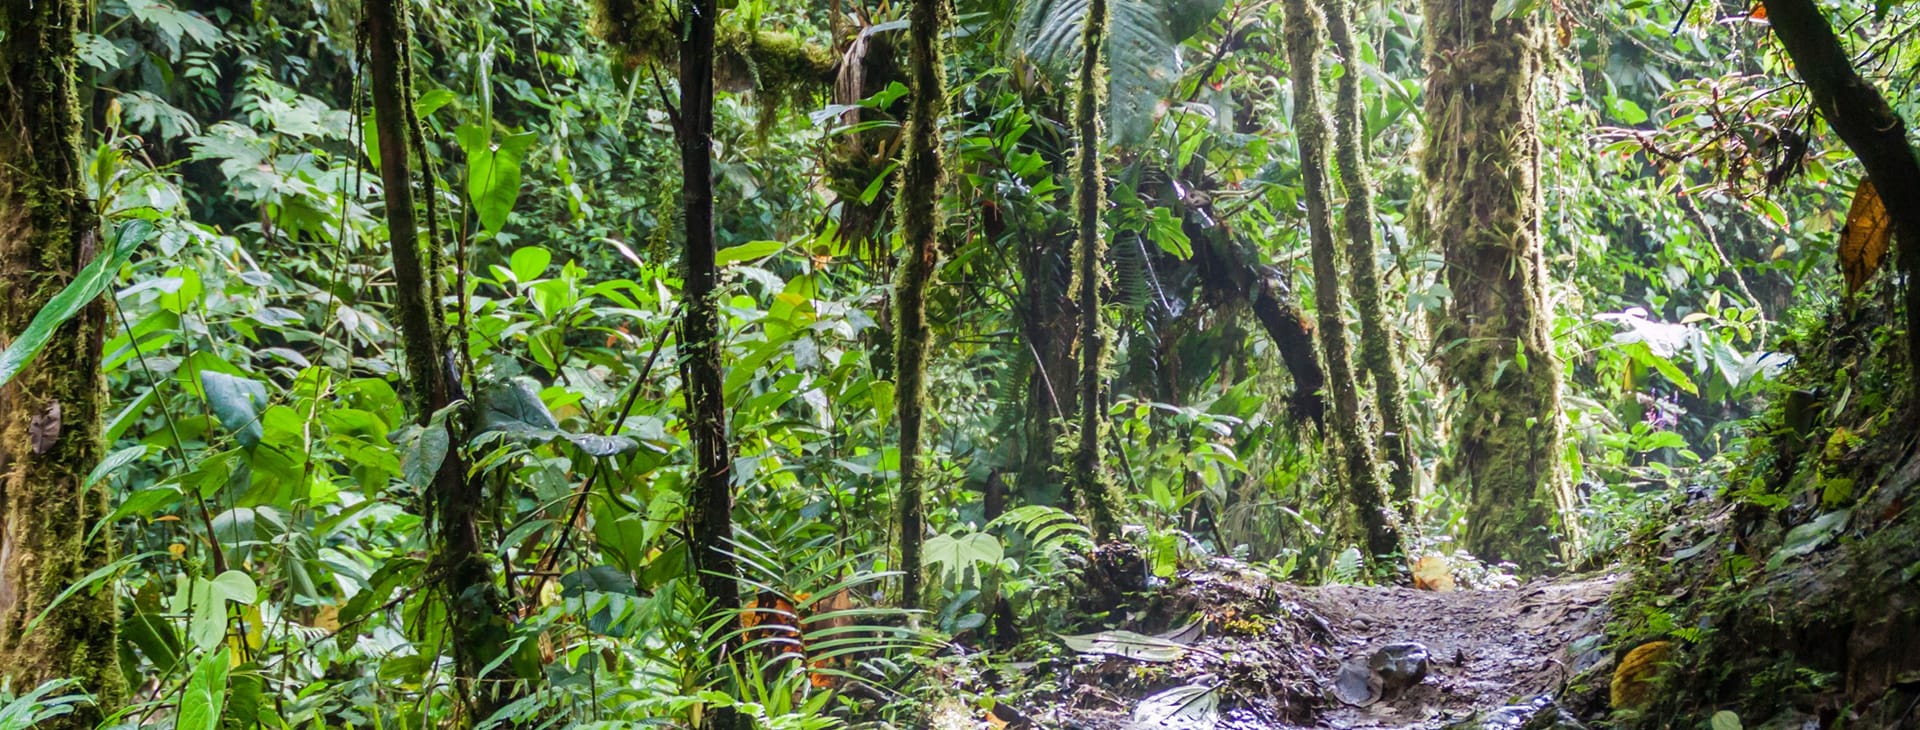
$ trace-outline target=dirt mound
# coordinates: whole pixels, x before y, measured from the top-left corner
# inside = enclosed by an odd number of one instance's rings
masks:
[[[1393,587],[1336,586],[1306,587],[1277,583],[1223,561],[1211,571],[1186,574],[1148,599],[1125,626],[1068,639],[1082,654],[1055,690],[1031,699],[1028,715],[1036,727],[1100,730],[1175,729],[1264,730],[1286,728],[1438,728],[1529,698],[1557,693],[1571,676],[1598,660],[1607,597],[1620,581],[1617,575],[1541,580],[1513,589],[1440,593]],[[1344,663],[1365,684],[1369,659],[1384,646],[1417,642],[1428,655],[1424,677],[1404,689],[1373,684],[1378,699],[1359,707],[1336,698],[1375,699],[1335,690]]]

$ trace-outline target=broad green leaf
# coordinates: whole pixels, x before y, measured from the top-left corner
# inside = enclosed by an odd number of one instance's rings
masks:
[[[202,385],[210,407],[223,426],[234,432],[237,440],[244,446],[252,446],[260,442],[264,432],[259,413],[267,404],[267,390],[263,384],[253,380],[207,369],[201,373]]]
[[[1107,113],[1111,144],[1127,148],[1146,141],[1155,121],[1166,109],[1166,98],[1178,80],[1183,66],[1178,45],[1209,23],[1225,4],[1222,0],[1110,0],[1110,23],[1104,60],[1108,69],[1109,89]],[[1018,47],[1030,61],[1063,85],[1072,83],[1080,59],[1082,36],[1087,0],[1026,0],[1017,28]]]
[[[1004,558],[1004,549],[999,540],[991,534],[977,532],[957,536],[944,534],[928,539],[923,546],[923,566],[937,567],[955,576],[964,573],[967,569],[997,564]]]
[[[146,220],[134,219],[128,221],[119,228],[107,255],[98,256],[84,267],[65,288],[55,294],[0,354],[0,386],[4,386],[33,360],[59,327],[76,315],[107,288],[136,250],[155,234],[153,225]]]
[[[230,663],[227,648],[223,646],[208,655],[195,667],[181,700],[178,717],[175,726],[176,730],[220,730],[224,713]]]
[[[723,266],[733,263],[756,259],[771,255],[787,247],[787,244],[779,241],[756,241],[730,247],[718,251],[716,255],[716,265]]]
[[[564,438],[589,455],[596,457],[607,457],[629,452],[637,448],[637,442],[624,436],[610,436],[594,434],[565,433]]]
[[[486,130],[478,125],[464,125],[455,134],[467,156],[467,193],[484,229],[491,233],[497,233],[503,228],[520,192],[524,154],[537,137],[532,133],[510,134],[495,143]]]
[[[560,428],[557,421],[529,382],[523,379],[514,379],[487,390],[485,397],[486,407],[482,420],[482,431],[502,431],[545,438],[549,438]]]
[[[450,446],[450,436],[444,424],[435,423],[419,429],[403,440],[405,446],[401,458],[401,471],[403,480],[411,486],[424,491],[432,484],[448,453]]]
[[[1173,687],[1145,698],[1135,709],[1126,730],[1214,730],[1220,723],[1218,686],[1192,684]]]
[[[539,278],[551,264],[552,254],[544,248],[529,246],[516,249],[510,257],[509,267],[516,281],[522,283],[529,282]]]
[[[150,447],[146,445],[139,445],[121,449],[109,455],[93,468],[83,483],[82,490],[90,488],[115,471],[148,455]]]

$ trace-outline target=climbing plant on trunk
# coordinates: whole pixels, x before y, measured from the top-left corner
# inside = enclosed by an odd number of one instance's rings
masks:
[[[1084,20],[1074,120],[1078,147],[1075,159],[1077,236],[1073,262],[1074,272],[1070,291],[1080,318],[1078,393],[1080,419],[1070,479],[1076,497],[1085,504],[1095,536],[1104,542],[1118,533],[1118,519],[1111,485],[1104,468],[1102,440],[1106,426],[1102,391],[1107,345],[1101,306],[1101,290],[1106,282],[1103,264],[1106,246],[1102,226],[1106,197],[1102,164],[1101,107],[1104,96],[1103,55],[1109,19],[1107,0],[1089,0]]]
[[[1395,336],[1385,317],[1387,302],[1381,287],[1374,223],[1375,214],[1373,185],[1367,164],[1367,132],[1360,95],[1359,61],[1352,33],[1354,0],[1323,0],[1330,44],[1346,70],[1337,80],[1334,118],[1337,127],[1335,157],[1347,201],[1343,213],[1351,275],[1348,280],[1359,318],[1360,375],[1371,380],[1380,427],[1381,458],[1389,472],[1392,505],[1403,521],[1411,519],[1418,469],[1408,428],[1402,373],[1396,358]]]
[[[472,421],[447,410],[462,398],[456,364],[440,302],[444,291],[439,274],[438,240],[429,234],[423,245],[413,186],[413,162],[408,153],[421,150],[418,121],[414,118],[409,18],[402,0],[368,0],[366,7],[367,48],[389,237],[392,250],[397,324],[404,343],[406,365],[417,423],[430,430],[458,435],[471,431]],[[448,644],[453,656],[459,694],[471,722],[483,718],[509,697],[504,689],[510,678],[503,663],[486,672],[505,649],[508,623],[482,541],[480,518],[484,497],[482,483],[471,477],[458,448],[448,448],[426,496],[431,521],[434,583],[447,602]],[[430,206],[427,229],[433,229]]]
[[[916,608],[922,588],[921,551],[924,529],[924,473],[920,460],[925,408],[928,331],[926,296],[937,267],[940,187],[943,175],[940,145],[940,121],[944,114],[946,82],[941,44],[946,22],[946,0],[913,0],[909,13],[912,93],[900,198],[900,232],[908,251],[901,265],[895,296],[897,391],[896,407],[900,433],[900,490],[898,498],[900,570],[904,571],[902,606]]]
[[[49,680],[74,677],[95,701],[36,727],[91,728],[122,701],[125,691],[117,644],[116,592],[109,583],[81,590],[47,611],[62,593],[111,560],[115,540],[108,530],[87,539],[106,512],[105,483],[88,485],[85,478],[102,455],[101,415],[106,394],[101,375],[101,354],[108,304],[95,300],[55,330],[37,357],[0,390],[0,671],[19,692]],[[83,188],[86,173],[80,155],[81,116],[76,39],[88,9],[80,0],[9,1],[0,11],[0,176],[0,338],[13,343],[32,320],[94,257],[107,254],[96,213]]]
[[[1453,294],[1438,336],[1445,371],[1458,396],[1451,461],[1446,465],[1445,477],[1464,488],[1470,500],[1465,546],[1483,558],[1539,567],[1576,541],[1575,498],[1563,461],[1564,426],[1561,420],[1561,367],[1550,342],[1550,313],[1540,232],[1539,141],[1535,91],[1542,65],[1540,12],[1501,13],[1499,0],[1425,0],[1427,62],[1424,225],[1428,238],[1443,253],[1446,282]]]
[[[683,304],[680,330],[689,430],[694,450],[694,473],[687,502],[690,551],[706,599],[729,619],[720,636],[727,636],[738,622],[733,610],[740,605],[736,565],[728,544],[732,537],[731,449],[728,444],[717,295],[718,276],[713,185],[714,63],[717,5],[715,0],[686,0],[681,7],[684,28],[680,46],[680,102],[676,112],[682,171],[682,201],[685,226]],[[727,641],[715,641],[714,656],[725,660],[730,648]]]
[[[1331,216],[1328,149],[1330,122],[1321,104],[1319,65],[1325,43],[1322,12],[1308,0],[1288,0],[1285,9],[1285,35],[1293,102],[1293,129],[1299,145],[1314,281],[1316,314],[1329,396],[1332,403],[1328,444],[1330,454],[1337,464],[1365,536],[1369,554],[1377,559],[1401,552],[1398,519],[1386,502],[1386,489],[1379,473],[1372,437],[1361,424],[1359,395],[1354,377],[1343,311],[1341,277]]]

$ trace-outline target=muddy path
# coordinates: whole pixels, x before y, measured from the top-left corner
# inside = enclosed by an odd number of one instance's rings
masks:
[[[1570,678],[1607,660],[1602,644],[1608,596],[1623,583],[1621,576],[1607,575],[1542,579],[1511,589],[1434,592],[1398,587],[1348,586],[1303,587],[1272,582],[1257,574],[1226,569],[1184,575],[1129,613],[1118,630],[1087,635],[1108,641],[1087,650],[1084,635],[1073,667],[1058,674],[1057,690],[1029,698],[1028,715],[1034,727],[1097,730],[1272,730],[1302,728],[1493,728],[1510,726],[1487,718],[1490,713],[1546,715],[1528,727],[1575,727],[1575,716],[1591,708],[1592,696],[1567,692]],[[1400,674],[1424,651],[1423,676]],[[1401,661],[1376,668],[1372,662],[1382,650]],[[1512,706],[1536,701],[1529,711]]]

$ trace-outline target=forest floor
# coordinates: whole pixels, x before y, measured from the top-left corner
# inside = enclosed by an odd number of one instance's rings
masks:
[[[1593,691],[1567,691],[1572,678],[1611,660],[1603,645],[1608,596],[1625,581],[1618,574],[1540,579],[1511,589],[1435,592],[1398,587],[1344,586],[1303,587],[1271,581],[1255,572],[1223,569],[1185,574],[1127,614],[1126,625],[1140,633],[1109,632],[1072,638],[1107,642],[1085,651],[1050,692],[1030,697],[1026,713],[1036,727],[1099,730],[1271,730],[1301,728],[1578,728],[1572,717],[1594,707]],[[1417,643],[1427,657],[1425,676],[1418,679],[1372,669],[1371,661],[1384,647],[1388,657],[1414,661],[1418,652],[1404,643]]]

